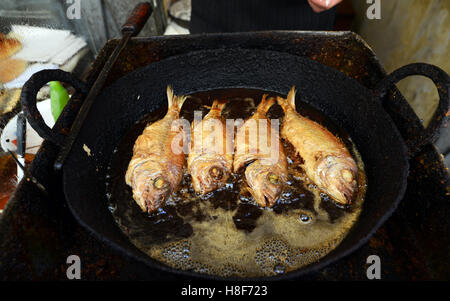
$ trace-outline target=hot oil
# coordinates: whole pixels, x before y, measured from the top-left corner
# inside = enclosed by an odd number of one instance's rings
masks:
[[[297,103],[298,110],[304,115],[322,124],[341,139],[352,153],[359,167],[358,190],[355,200],[350,206],[344,207],[337,205],[308,179],[300,166],[302,159],[295,154],[294,149],[288,142],[283,141],[288,159],[289,178],[283,193],[273,208],[260,208],[254,201],[247,189],[245,178],[242,173],[231,176],[226,187],[203,196],[196,195],[193,190],[189,175],[185,173],[180,189],[169,198],[164,207],[151,214],[143,213],[133,199],[131,188],[125,184],[124,178],[132,153],[134,142],[148,124],[165,116],[166,108],[160,110],[136,124],[123,139],[113,156],[107,180],[107,194],[111,211],[118,224],[136,246],[151,257],[173,268],[221,276],[255,277],[282,274],[303,267],[320,259],[339,245],[356,221],[360,213],[366,188],[363,162],[349,137],[318,111],[303,103]],[[192,122],[194,110],[201,110],[204,116],[214,99],[221,98],[229,101],[223,113],[224,118],[247,118],[251,116],[264,93],[258,90],[230,89],[196,93],[187,100],[180,115]],[[269,110],[269,118],[283,118],[280,106],[276,105]]]

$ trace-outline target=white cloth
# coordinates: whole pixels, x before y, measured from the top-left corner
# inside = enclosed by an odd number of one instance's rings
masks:
[[[12,29],[10,35],[17,38],[21,41],[23,48],[13,57],[22,59],[30,62],[51,63],[60,65],[64,63],[87,45],[83,39],[73,35],[67,30],[60,30],[22,25],[12,25]]]
[[[24,25],[11,25],[12,29],[9,36],[19,39],[23,46],[21,50],[12,57],[33,63],[17,78],[7,83],[3,83],[3,88],[10,89],[17,88],[21,88],[28,79],[36,72],[46,69],[57,69],[66,63],[70,61],[86,47],[87,43],[81,38],[74,36],[67,30],[59,30],[41,27],[36,27]]]

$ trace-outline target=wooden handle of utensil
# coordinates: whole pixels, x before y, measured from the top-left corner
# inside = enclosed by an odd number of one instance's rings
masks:
[[[121,28],[122,34],[129,34],[130,36],[134,36],[138,35],[141,30],[150,16],[152,12],[152,8],[150,2],[144,2],[138,4],[133,10],[130,16],[126,22]]]

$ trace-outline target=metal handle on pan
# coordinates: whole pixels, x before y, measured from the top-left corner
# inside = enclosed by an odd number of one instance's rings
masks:
[[[410,146],[410,154],[414,154],[418,152],[426,145],[435,141],[439,133],[440,128],[447,125],[450,106],[450,77],[446,72],[436,66],[424,63],[414,63],[402,67],[394,71],[382,80],[375,89],[376,93],[383,99],[392,86],[401,80],[409,76],[416,75],[421,75],[431,79],[437,88],[439,96],[439,104],[428,126],[420,135],[416,135],[412,137],[403,137],[411,142],[407,144]]]
[[[60,70],[43,70],[32,75],[22,88],[21,98],[22,108],[27,119],[30,124],[42,138],[51,141],[57,145],[61,146],[66,136],[62,133],[54,131],[48,126],[46,124],[37,108],[36,97],[37,94],[42,87],[50,81],[59,81],[71,84],[77,91],[84,95],[87,94],[88,89],[85,83],[78,79],[70,73]]]

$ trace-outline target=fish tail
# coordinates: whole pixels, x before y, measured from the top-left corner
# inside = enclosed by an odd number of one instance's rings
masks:
[[[224,108],[226,104],[226,101],[218,100],[214,100],[213,104],[212,105],[211,110],[215,110],[222,111]]]
[[[289,92],[286,99],[281,97],[277,97],[278,104],[281,106],[284,111],[285,111],[289,108],[291,108],[295,110],[295,92],[296,94],[295,86],[292,86],[292,87]]]
[[[167,87],[168,108],[176,108],[179,112],[183,104],[187,98],[187,96],[178,96],[173,93],[173,90],[169,84]]]
[[[264,94],[260,103],[257,108],[257,110],[261,113],[266,114],[267,112],[272,106],[275,102],[275,99],[272,97],[268,98],[267,96],[269,95],[265,94]]]

